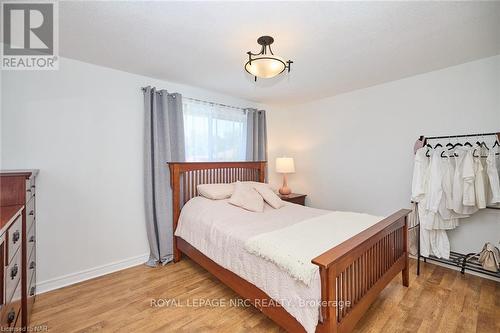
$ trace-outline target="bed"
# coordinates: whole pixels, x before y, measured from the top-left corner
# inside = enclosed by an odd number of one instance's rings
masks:
[[[266,162],[217,162],[209,163],[186,162],[182,163],[169,163],[172,192],[174,239],[174,262],[181,260],[183,254],[195,261],[289,332],[350,332],[381,290],[401,271],[404,286],[408,286],[407,218],[409,210],[401,210],[349,238],[311,260],[318,268],[309,286],[298,281],[272,262],[248,252],[244,247],[245,242],[253,236],[271,231],[281,230],[285,226],[316,217],[325,216],[329,211],[310,208],[289,203],[277,210],[267,207],[263,213],[248,212],[228,204],[226,200],[210,200],[198,196],[196,185],[210,183],[230,183],[236,181],[256,181],[263,182],[265,178]],[[342,307],[336,304],[351,304]]]

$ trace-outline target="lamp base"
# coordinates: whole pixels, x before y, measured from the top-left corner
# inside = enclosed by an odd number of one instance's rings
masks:
[[[287,182],[287,175],[285,174],[283,174],[283,184],[281,188],[279,189],[279,193],[282,195],[288,195],[292,193],[290,188],[288,187]]]
[[[291,189],[288,187],[282,187],[279,189],[279,193],[282,195],[288,195],[292,193]]]

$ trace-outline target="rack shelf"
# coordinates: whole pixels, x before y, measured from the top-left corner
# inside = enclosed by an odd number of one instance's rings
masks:
[[[450,254],[450,259],[437,258],[433,256],[427,257],[420,255],[418,259],[417,270],[417,275],[419,275],[420,258],[424,258],[424,262],[427,260],[431,260],[460,268],[460,272],[463,274],[467,271],[471,271],[479,273],[498,278],[500,279],[500,272],[494,272],[486,270],[482,268],[481,264],[474,260],[467,261],[466,259],[469,255],[473,255],[473,253],[467,255],[451,251]]]

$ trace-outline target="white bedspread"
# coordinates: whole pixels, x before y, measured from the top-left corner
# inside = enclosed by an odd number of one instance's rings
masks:
[[[273,262],[288,272],[295,278],[310,286],[315,282],[314,278],[317,274],[318,266],[311,263],[312,259],[355,235],[382,220],[383,218],[366,214],[347,212],[335,211],[277,230],[252,237],[246,241],[245,247],[248,251]]]
[[[249,212],[229,204],[226,200],[211,200],[200,197],[194,197],[183,207],[175,235],[182,238],[219,265],[233,272],[258,287],[273,299],[277,301],[310,333],[314,332],[319,318],[319,308],[321,297],[321,291],[319,271],[315,273],[309,286],[295,279],[289,274],[274,263],[263,258],[249,253],[244,247],[247,240],[257,235],[277,230],[311,218],[329,213],[329,211],[315,209],[288,203],[285,207],[278,209],[273,209],[267,205],[263,213]]]

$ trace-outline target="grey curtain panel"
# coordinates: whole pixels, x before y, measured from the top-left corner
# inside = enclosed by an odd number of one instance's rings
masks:
[[[266,112],[263,110],[252,109],[246,109],[247,115],[247,138],[246,159],[249,161],[267,161],[267,139],[266,116]]]
[[[169,262],[173,257],[173,240],[171,192],[168,166],[166,162],[175,161],[184,161],[185,157],[183,117],[182,110],[182,96],[176,93],[170,94],[163,90],[158,91],[154,88],[148,87],[144,89],[145,131],[144,163],[145,167],[144,173],[145,191],[145,207],[147,234],[150,247],[150,257],[147,264],[152,267]]]

